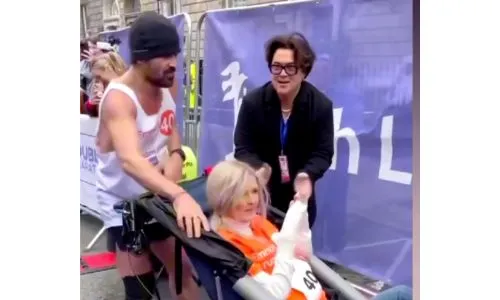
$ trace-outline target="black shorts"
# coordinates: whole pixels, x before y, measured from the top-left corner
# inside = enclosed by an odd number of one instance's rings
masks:
[[[154,223],[152,224],[148,224],[144,226],[144,232],[148,242],[162,241],[170,237],[171,233],[159,223]],[[124,241],[122,233],[123,227],[121,226],[117,226],[115,227],[111,227],[107,229],[108,233],[108,240],[110,244],[116,244],[121,251],[128,251]]]

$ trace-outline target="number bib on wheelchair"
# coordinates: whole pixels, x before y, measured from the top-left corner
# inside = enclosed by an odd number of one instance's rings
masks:
[[[294,275],[292,279],[292,288],[300,292],[305,295],[306,299],[311,300],[319,300],[323,291],[321,285],[314,275],[308,263],[304,261],[298,259],[294,259],[294,263],[295,271]]]

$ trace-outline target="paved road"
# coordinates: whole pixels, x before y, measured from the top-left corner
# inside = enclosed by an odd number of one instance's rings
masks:
[[[125,297],[122,283],[118,275],[117,270],[112,270],[88,274],[80,276],[80,300],[123,300]],[[99,221],[89,216],[81,216],[80,245],[81,252],[83,252],[84,248],[92,239],[95,234],[99,231],[101,224]],[[167,292],[167,282],[161,281],[158,288],[162,300],[171,300],[172,298]],[[106,238],[104,235],[90,252],[95,252],[106,251]]]
[[[92,273],[80,276],[80,300],[121,300],[125,299],[123,286],[121,280],[118,275],[117,271],[115,269],[107,271]],[[81,216],[80,245],[81,252],[83,252],[85,247],[99,230],[102,224],[101,222],[90,216]],[[165,280],[161,280],[158,285],[158,290],[160,294],[161,300],[173,300],[168,290],[168,284]],[[90,252],[97,252],[106,251],[106,237],[102,235],[102,237]],[[208,296],[203,293],[203,299],[208,300]]]
[[[121,300],[125,299],[122,283],[115,269],[101,272],[88,274],[80,276],[80,300]],[[99,230],[101,225],[99,221],[89,216],[81,216],[80,244],[81,252]],[[90,252],[98,252],[106,250],[106,239],[104,235]]]

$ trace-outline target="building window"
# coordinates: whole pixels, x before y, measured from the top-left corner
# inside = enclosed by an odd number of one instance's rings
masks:
[[[125,20],[125,24],[126,26],[130,26],[135,20],[137,18],[141,11],[141,7],[140,0],[127,0],[124,2]]]
[[[118,5],[118,1],[116,0],[104,0],[103,3],[103,15],[105,19],[108,18],[110,18],[119,17],[120,13],[120,9]]]
[[[124,3],[125,9],[125,13],[137,13],[141,11],[141,5],[140,0],[126,0]]]
[[[159,0],[160,4],[160,13],[167,16],[175,14],[174,13],[174,5],[175,5],[174,1],[164,0]]]
[[[247,4],[247,0],[233,0],[233,6],[235,7],[239,7],[246,6]]]

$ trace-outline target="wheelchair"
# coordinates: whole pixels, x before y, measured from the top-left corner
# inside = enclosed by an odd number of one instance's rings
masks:
[[[141,252],[145,243],[141,231],[145,223],[155,220],[170,232],[175,239],[175,266],[176,292],[180,293],[182,288],[181,249],[183,248],[192,263],[198,277],[196,281],[206,290],[208,296],[213,300],[250,300],[275,299],[272,295],[253,279],[248,274],[252,262],[248,260],[240,250],[214,232],[203,232],[201,238],[196,239],[188,238],[184,231],[178,227],[175,213],[171,201],[150,193],[145,193],[136,199],[125,201],[114,206],[115,210],[122,212],[124,224],[124,237],[129,248],[133,251]],[[336,295],[334,299],[351,300],[366,300],[366,298],[339,275],[314,255],[309,262],[316,278],[322,283],[325,290],[333,290]],[[193,180],[182,182],[181,186],[198,202],[207,216],[211,214],[211,210],[208,205],[205,193],[206,174]],[[270,207],[270,212],[284,219],[284,214],[276,209]]]

